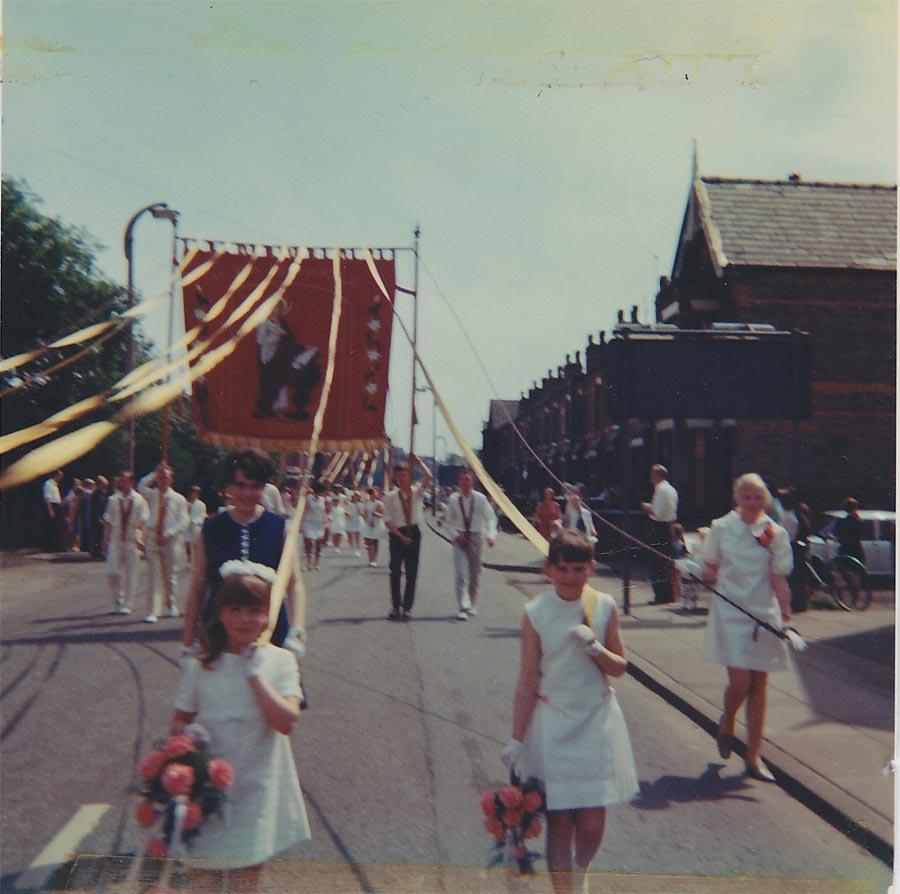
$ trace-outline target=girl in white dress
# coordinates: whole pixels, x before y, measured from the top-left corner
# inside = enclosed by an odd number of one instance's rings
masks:
[[[328,515],[331,544],[336,552],[340,552],[342,539],[345,532],[348,513],[346,506],[346,499],[341,490],[336,490],[331,502],[330,510]]]
[[[310,839],[310,829],[288,735],[299,717],[301,692],[296,660],[290,652],[270,644],[256,645],[256,640],[268,624],[270,591],[276,575],[272,568],[244,560],[230,560],[220,567],[221,578],[211,622],[207,626],[204,650],[185,665],[175,699],[172,733],[178,733],[195,720],[209,732],[211,752],[232,765],[236,777],[226,799],[222,818],[210,817],[185,855],[195,893],[227,890],[260,891],[265,861],[295,844]]]
[[[761,476],[752,473],[740,476],[735,482],[733,492],[736,509],[713,522],[702,546],[703,579],[712,584],[725,596],[776,628],[780,628],[790,620],[790,592],[787,578],[794,565],[788,532],[764,513],[772,498]],[[729,681],[724,694],[724,711],[720,719],[717,740],[720,756],[726,760],[732,752],[735,717],[742,704],[747,701],[746,775],[762,781],[774,781],[772,774],[760,761],[764,722],[768,671],[786,670],[787,647],[783,640],[758,626],[752,619],[718,597],[713,597],[702,653],[707,660],[726,665]]]
[[[383,517],[383,505],[376,490],[370,487],[367,492],[368,499],[362,505],[362,509],[364,524],[364,538],[368,556],[368,567],[377,567],[377,559],[380,540],[384,537],[385,528]]]
[[[512,740],[502,754],[503,762],[523,778],[535,776],[544,784],[547,806],[546,858],[555,894],[583,890],[587,868],[602,844],[607,806],[628,802],[639,790],[632,750],[625,720],[608,678],[623,676],[627,666],[615,603],[612,597],[595,591],[586,585],[593,568],[593,544],[580,532],[564,531],[551,541],[545,570],[553,586],[527,604],[522,629],[520,671],[514,704]]]
[[[363,522],[361,515],[361,511],[362,505],[360,501],[360,495],[358,491],[353,491],[349,502],[346,507],[348,514],[346,522],[346,530],[349,548],[353,550],[353,554],[357,557],[361,555],[360,546],[360,533]]]
[[[319,566],[321,546],[325,533],[325,500],[322,495],[324,491],[324,485],[317,481],[313,485],[312,492],[307,494],[301,528],[307,565],[307,570],[317,570]]]

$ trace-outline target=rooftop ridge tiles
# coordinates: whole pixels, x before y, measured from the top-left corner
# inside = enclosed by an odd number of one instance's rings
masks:
[[[800,180],[794,181],[786,179],[775,180],[752,178],[735,178],[707,175],[698,177],[704,184],[742,184],[768,186],[806,187],[845,189],[852,190],[877,190],[889,192],[897,192],[897,184],[844,182],[838,181],[822,181]]]

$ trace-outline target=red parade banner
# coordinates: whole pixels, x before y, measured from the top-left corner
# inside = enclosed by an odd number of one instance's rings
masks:
[[[329,336],[335,290],[332,259],[260,257],[239,253],[220,253],[207,273],[183,290],[186,330],[203,322],[204,316],[222,297],[232,291],[222,311],[202,327],[201,339],[210,339],[209,349],[214,349],[234,335],[239,323],[227,325],[231,314],[252,294],[254,308],[283,288],[284,292],[268,319],[238,343],[232,355],[193,384],[194,420],[203,441],[229,448],[256,446],[272,450],[306,449],[309,444],[328,359]],[[325,451],[373,449],[387,444],[384,426],[393,311],[373,279],[364,259],[341,258],[342,307],[336,348],[334,377],[318,448]],[[395,281],[394,259],[379,259],[374,262],[391,295]],[[212,251],[199,251],[184,272],[185,276],[214,257]]]

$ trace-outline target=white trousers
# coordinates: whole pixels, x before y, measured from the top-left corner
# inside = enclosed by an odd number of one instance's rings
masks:
[[[460,610],[472,608],[477,598],[478,586],[482,563],[482,535],[478,533],[471,533],[467,550],[454,540],[453,545],[453,553],[455,577],[455,590]]]
[[[179,563],[181,542],[174,537],[161,546],[150,539],[146,546],[145,553],[148,566],[148,614],[157,615],[161,613],[163,596],[165,599],[166,610],[178,610],[177,598],[177,572]]]
[[[134,541],[123,541],[117,539],[111,540],[108,547],[106,565],[108,578],[113,596],[118,607],[132,608],[135,596],[139,566],[139,552]]]

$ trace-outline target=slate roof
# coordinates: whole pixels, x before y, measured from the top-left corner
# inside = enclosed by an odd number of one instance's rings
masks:
[[[695,193],[710,246],[720,266],[750,266],[846,269],[896,270],[897,186],[788,181],[738,180],[703,176],[695,182]]]
[[[519,408],[519,400],[499,400],[495,399],[490,401],[489,414],[489,427],[493,430],[497,430],[509,422],[510,418],[515,420],[518,414]]]

